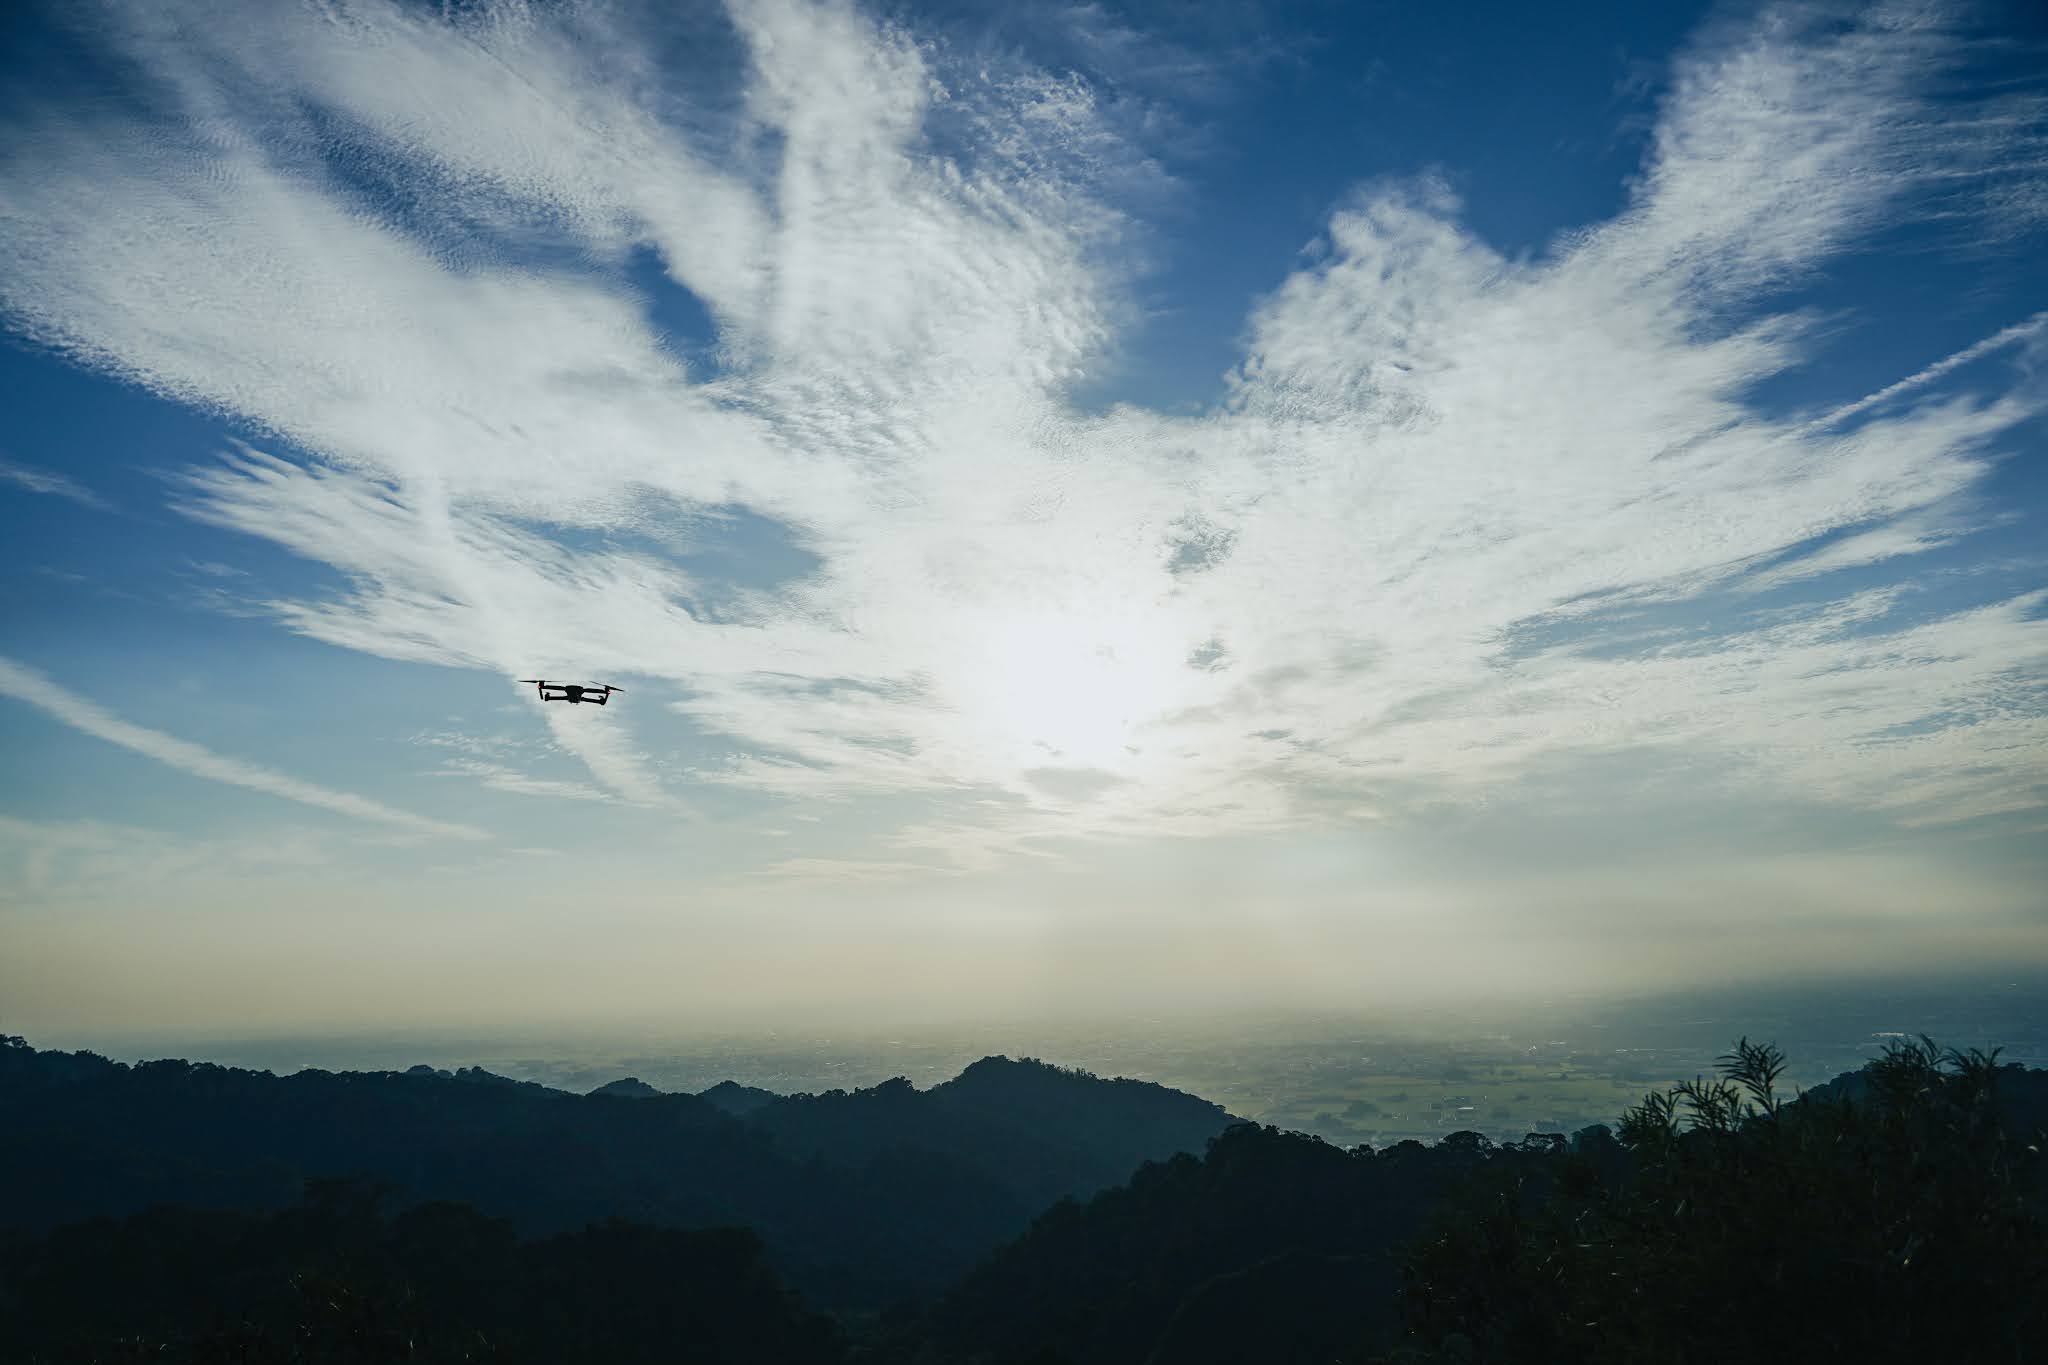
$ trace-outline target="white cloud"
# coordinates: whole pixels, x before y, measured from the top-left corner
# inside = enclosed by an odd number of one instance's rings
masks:
[[[2048,312],[2037,312],[2032,316],[1960,350],[1874,393],[1835,409],[1813,424],[1815,429],[1837,426],[1852,417],[1925,386],[1962,367],[2006,348],[2041,337],[2048,328]]]
[[[486,832],[464,825],[430,819],[370,799],[307,782],[246,761],[220,755],[198,744],[127,722],[91,702],[72,694],[63,684],[21,664],[0,657],[0,692],[39,710],[73,728],[199,778],[239,786],[356,819],[399,827],[417,834],[443,838],[488,839]]]
[[[97,494],[61,474],[0,458],[0,483],[9,484],[32,493],[59,497],[96,510],[109,510],[109,504]]]
[[[482,760],[458,757],[449,759],[428,775],[439,777],[456,777],[473,779],[486,788],[509,793],[547,798],[589,801],[603,801],[609,799],[605,791],[585,784],[538,778],[511,768]]]
[[[2034,803],[2048,731],[2024,683],[2046,633],[2032,598],[1948,608],[1910,625],[1825,593],[1828,568],[1880,566],[1968,536],[1988,456],[2042,401],[2023,388],[1960,397],[1940,384],[2041,326],[2038,315],[1816,421],[1772,416],[1747,395],[1815,353],[1810,320],[1773,310],[1774,292],[1897,217],[1942,212],[2007,169],[1969,102],[1932,96],[1967,50],[1928,10],[1879,8],[1850,23],[1793,6],[1709,35],[1684,55],[1626,210],[1531,257],[1508,257],[1468,232],[1441,186],[1377,187],[1333,214],[1324,241],[1255,309],[1227,402],[1200,417],[1074,412],[1063,395],[1110,353],[1129,299],[1120,195],[1144,163],[1084,82],[960,63],[946,48],[833,3],[736,0],[729,13],[745,76],[648,70],[637,21],[492,10],[455,21],[363,0],[331,7],[110,7],[121,49],[153,76],[169,129],[117,111],[18,114],[0,209],[8,312],[30,334],[183,400],[236,413],[317,460],[243,450],[188,480],[185,510],[337,568],[346,591],[271,603],[290,628],[352,650],[521,675],[624,677],[740,751],[713,779],[796,797],[921,792],[950,806],[895,837],[977,867],[1072,836],[1245,832],[1498,797],[1540,763],[1626,752],[1733,763],[1748,781],[1917,819]],[[780,522],[822,566],[792,583],[721,585],[615,534],[733,504]],[[1730,617],[1707,641],[1611,656],[1590,643],[1601,612],[1692,603],[1731,587],[1798,584],[1815,594],[1771,620]],[[560,249],[605,263],[648,249],[715,320],[720,365],[698,372],[665,349],[638,298]],[[610,792],[652,806],[673,801],[620,715],[553,711],[545,723]],[[333,171],[342,150],[395,168],[419,202],[403,217]]]

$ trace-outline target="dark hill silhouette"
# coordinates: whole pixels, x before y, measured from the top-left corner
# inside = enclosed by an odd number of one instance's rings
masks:
[[[2048,1070],[2029,1069],[2013,1063],[1999,1065],[1988,1079],[2005,1129],[2015,1134],[2035,1134],[2048,1132]],[[1800,1102],[1848,1102],[1863,1106],[1874,1104],[1882,1098],[1870,1068],[1842,1074],[1801,1094]]]
[[[625,1077],[595,1088],[587,1093],[593,1096],[608,1096],[618,1098],[647,1098],[658,1097],[663,1093],[636,1077]]]
[[[699,1093],[699,1097],[723,1111],[734,1116],[743,1117],[766,1105],[782,1098],[780,1094],[764,1089],[742,1085],[730,1080],[725,1080]]]
[[[1615,1135],[1604,1126],[1497,1146],[1475,1132],[1373,1152],[1245,1124],[1223,1133],[1200,1160],[1184,1156],[1143,1167],[1127,1185],[1056,1206],[959,1284],[881,1358],[925,1365],[1202,1365],[1594,1361],[2025,1360],[2048,1329],[2047,1075],[1914,1044],[1790,1103],[1749,1089],[1742,1070],[1645,1099]],[[1776,1054],[1740,1044],[1729,1066],[1748,1065]]]
[[[1618,1135],[1625,1162],[1602,1171],[1577,1171],[1568,1163],[1480,1185],[1456,1221],[1446,1220],[1411,1253],[1405,1274],[1418,1360],[1573,1360],[1595,1365],[1641,1360],[2033,1361],[2048,1330],[2048,1136],[2036,1124],[2048,1074],[1997,1066],[1994,1054],[1943,1049],[1925,1039],[1897,1042],[1851,1078],[1789,1102],[1775,1090],[1785,1059],[1774,1047],[1741,1041],[1720,1063],[1720,1075],[1652,1093],[1623,1116]]]
[[[1375,1346],[1391,1325],[1391,1310],[1375,1311],[1370,1295],[1387,1282],[1384,1258],[1371,1255],[1344,1255],[1294,1250],[1208,1281],[1189,1293],[1166,1323],[1145,1365],[1266,1365],[1270,1362],[1323,1362],[1342,1359],[1360,1349]],[[1260,1312],[1247,1315],[1246,1304],[1258,1304]]]
[[[972,1272],[930,1315],[929,1336],[941,1359],[967,1359],[984,1350],[994,1362],[1054,1360],[1083,1365],[1194,1361],[1319,1365],[1394,1329],[1398,1322],[1398,1245],[1417,1235],[1442,1192],[1481,1158],[1457,1148],[1405,1143],[1384,1153],[1341,1149],[1313,1137],[1245,1124],[1220,1134],[1201,1159],[1185,1155],[1141,1168],[1127,1185],[1103,1192],[1086,1204],[1064,1201],[1039,1218],[1028,1233]],[[1317,1295],[1308,1286],[1344,1282],[1342,1294]],[[1215,1325],[1231,1318],[1242,1322],[1227,1334]],[[1284,1324],[1270,1312],[1285,1303]]]
[[[169,1209],[75,1225],[0,1254],[0,1359],[12,1362],[152,1361],[162,1365],[309,1365],[313,1362],[488,1361],[502,1365],[633,1364],[686,1360],[704,1365],[839,1365],[846,1357],[839,1331],[829,1320],[805,1309],[766,1266],[759,1240],[741,1229],[679,1230],[613,1223],[523,1243],[509,1224],[453,1204],[426,1204],[386,1217],[374,1189],[344,1181],[313,1184],[300,1204],[272,1215]]]
[[[364,1073],[305,1071],[289,1076],[171,1060],[125,1065],[88,1053],[40,1052],[10,1038],[0,1053],[0,1227],[34,1233],[83,1218],[126,1215],[156,1204],[249,1211],[288,1207],[308,1177],[369,1176],[423,1199],[456,1201],[508,1220],[524,1236],[566,1233],[608,1217],[676,1227],[735,1225],[756,1229],[783,1273],[821,1304],[876,1305],[937,1290],[1027,1223],[1050,1198],[1096,1189],[1183,1142],[1197,1147],[1221,1121],[1189,1125],[1182,1140],[1157,1114],[1222,1112],[1188,1096],[1008,1063],[1011,1086],[978,1084],[959,1096],[915,1092],[906,1084],[773,1100],[748,1124],[697,1095],[581,1096],[476,1070]],[[1062,1101],[1040,1113],[1037,1132],[996,1118],[1002,1104],[1021,1105],[1019,1086],[1056,1084]]]
[[[1619,1125],[1496,1146],[1474,1131],[1375,1151],[1239,1124],[1086,1199],[1062,1198],[1027,1225],[1019,1192],[1062,1172],[1084,1190],[1090,1164],[1218,1119],[1213,1105],[1165,1090],[996,1057],[924,1093],[899,1080],[867,1090],[775,1099],[750,1125],[696,1095],[572,1095],[476,1071],[277,1076],[183,1063],[116,1064],[90,1054],[40,1053],[11,1038],[0,1053],[0,1358],[49,1365],[113,1360],[274,1362],[783,1360],[835,1365],[1331,1365],[1543,1362],[2032,1359],[2048,1301],[2048,1076],[1914,1042],[1791,1103],[1775,1095],[1776,1050],[1739,1043],[1721,1076],[1649,1095]],[[1000,1238],[1016,1235],[928,1308],[856,1313],[852,1348],[782,1290],[776,1271],[853,1309],[940,1284]],[[47,1228],[52,1223],[167,1199],[206,1205]],[[279,1190],[321,1168],[370,1178],[308,1181],[297,1203]],[[453,1191],[499,1201],[495,1214],[441,1202]],[[379,1212],[380,1186],[401,1180],[413,1191]],[[659,1226],[610,1221],[622,1209]]]
[[[1109,1080],[1035,1060],[988,1057],[969,1066],[957,1078],[921,1092],[900,1076],[870,1089],[794,1095],[762,1106],[748,1115],[748,1122],[771,1135],[779,1148],[797,1158],[860,1162],[890,1150],[926,1150],[956,1154],[1003,1183],[1033,1212],[1062,1197],[1085,1196],[1125,1180],[1143,1160],[1198,1151],[1235,1121],[1220,1105],[1156,1084],[1126,1079]]]

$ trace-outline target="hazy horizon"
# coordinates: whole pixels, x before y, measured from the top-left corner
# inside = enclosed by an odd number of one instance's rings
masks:
[[[1739,1035],[1776,1044],[1786,1053],[1788,1094],[1861,1067],[1901,1037],[1929,1033],[1946,1046],[1998,1048],[2004,1064],[2048,1068],[2048,977],[1965,977],[1936,982],[1922,976],[1879,983],[1700,989],[1623,999],[1575,999],[1377,1010],[1193,1011],[881,1022],[866,1017],[784,1017],[693,1028],[669,1024],[480,1030],[466,1035],[398,1028],[331,1036],[123,1037],[118,1032],[29,1039],[45,1049],[82,1048],[130,1063],[169,1057],[276,1073],[470,1068],[580,1094],[628,1077],[667,1092],[701,1092],[726,1080],[784,1095],[868,1088],[900,1076],[921,1090],[942,1085],[985,1056],[1029,1058],[1102,1076],[1151,1081],[1213,1101],[1234,1116],[1346,1145],[1435,1139],[1456,1128],[1480,1130],[1501,1141],[1613,1122],[1647,1090],[1710,1072]]]

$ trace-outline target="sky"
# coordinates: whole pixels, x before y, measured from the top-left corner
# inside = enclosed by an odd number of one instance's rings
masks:
[[[2048,12],[2031,5],[942,4],[77,0],[6,6],[0,70],[0,1028],[47,1040],[98,1030],[279,1034],[389,1027],[967,1017],[982,1012],[1372,1005],[2048,965]],[[541,703],[526,677],[615,683],[606,708]]]

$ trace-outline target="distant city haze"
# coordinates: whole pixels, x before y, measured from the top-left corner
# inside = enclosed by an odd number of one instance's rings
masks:
[[[2000,1061],[2033,1068],[2048,1062],[2048,976],[1940,976],[1921,973],[1909,978],[1656,992],[1636,997],[1413,1004],[1394,1010],[1219,1009],[964,1018],[883,1025],[841,1009],[830,1022],[790,1009],[781,1020],[750,1025],[534,1028],[456,1033],[394,1028],[324,1036],[124,1035],[115,1030],[71,1038],[123,1061],[174,1055],[275,1072],[483,1068],[493,1074],[581,1093],[630,1077],[664,1092],[697,1093],[727,1080],[785,1095],[871,1088],[899,1076],[928,1091],[986,1056],[1032,1057],[1099,1075],[1154,1081],[1215,1101],[1231,1114],[1344,1145],[1435,1139],[1462,1128],[1502,1141],[1614,1122],[1645,1090],[1711,1072],[1737,1036],[1773,1040],[1792,1058],[1787,1083],[1809,1088],[1866,1063],[1891,1042],[1923,1032],[2001,1048]]]
[[[1864,992],[1855,1025],[1812,1035],[1850,1051],[2048,973],[2048,12],[2032,3],[1509,6],[868,6],[824,0],[432,6],[387,0],[91,0],[5,6],[0,49],[0,1030],[36,1044],[346,1065],[527,1060],[531,1071],[662,1057],[680,1084],[717,1037],[761,1055],[859,1037],[865,1085],[901,1029],[932,1076],[987,1051],[1116,1069],[1122,1027],[1145,1074],[1345,1138],[1439,1121],[1387,1103],[1398,1076],[1328,1090],[1185,1061],[1242,1028],[1300,1047],[1339,1017],[1453,1044],[1489,1028],[1527,1049],[1544,1013],[1725,992]],[[1583,1117],[1643,1076],[1611,1071],[1558,1114],[1510,1099],[1498,1124]],[[529,678],[621,686],[604,708],[543,701]],[[1948,1004],[1879,1009],[1916,982]],[[1728,1009],[1702,1048],[1752,1029]]]

